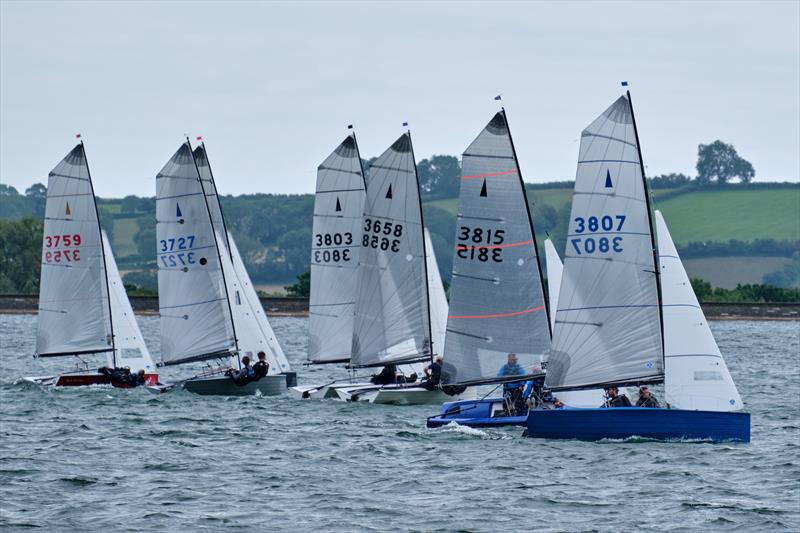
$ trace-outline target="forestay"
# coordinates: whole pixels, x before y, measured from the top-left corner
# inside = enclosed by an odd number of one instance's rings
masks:
[[[207,203],[190,145],[186,141],[157,175],[157,250],[162,360],[166,365],[227,355],[236,349],[233,326],[218,249]]]
[[[613,383],[626,384],[660,381],[663,377],[663,359],[658,288],[648,200],[629,100],[623,96],[583,131],[565,255],[553,343],[553,352],[550,356],[546,384],[550,387],[579,388]]]
[[[405,133],[373,163],[369,168],[361,241],[362,246],[356,296],[351,365],[358,367],[427,359],[431,356],[431,336],[423,225],[418,182],[410,134]]]
[[[456,243],[453,265],[445,356],[449,370],[445,378],[448,383],[466,384],[496,381],[499,369],[506,363],[509,352],[516,353],[523,368],[531,374],[540,372],[539,363],[550,347],[550,330],[534,236],[523,184],[504,112],[499,111],[463,154],[462,175],[456,229]]]
[[[112,331],[107,279],[100,229],[90,175],[84,149],[81,142],[49,173],[43,237],[36,352],[38,356],[46,356],[113,352]],[[109,363],[114,364],[112,356]]]
[[[354,135],[349,135],[318,167],[314,210],[311,258],[310,303],[308,360],[314,363],[349,362],[353,333],[354,303],[358,267],[361,248],[362,221],[365,195],[365,183],[357,143]]]
[[[155,370],[155,366],[145,343],[120,276],[112,250],[106,232],[102,231],[103,246],[108,277],[110,296],[112,320],[116,353],[116,367],[129,367],[131,372],[135,373],[142,369],[149,373]]]
[[[666,401],[674,407],[693,410],[732,411],[743,409],[742,401],[696,297],[661,213],[657,210],[655,214],[662,279],[665,355],[666,372],[665,379]]]

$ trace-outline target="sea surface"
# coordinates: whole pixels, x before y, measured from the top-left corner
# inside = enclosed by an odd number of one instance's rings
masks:
[[[102,387],[48,389],[19,381],[21,376],[47,374],[72,367],[72,360],[32,360],[37,318],[32,315],[0,316],[0,529],[4,531],[160,531],[164,532],[271,531],[611,531],[800,531],[800,322],[712,322],[712,327],[753,420],[751,444],[550,441],[520,438],[521,429],[482,430],[454,427],[426,430],[425,417],[438,411],[437,406],[398,407],[325,401],[295,400],[287,396],[230,398],[194,395],[183,391],[155,396],[143,389],[125,390]],[[347,374],[340,367],[303,367],[307,320],[302,318],[274,318],[271,323],[302,383],[324,383]],[[158,319],[138,317],[154,357],[158,354]],[[163,378],[187,377],[192,369],[170,367],[162,372]]]

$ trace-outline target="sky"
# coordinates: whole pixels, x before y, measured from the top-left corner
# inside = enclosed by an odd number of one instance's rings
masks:
[[[57,2],[0,0],[0,182],[22,190],[42,181],[82,134],[98,196],[155,195],[155,176],[187,135],[204,137],[220,193],[312,193],[318,165],[355,125],[363,157],[380,155],[404,130],[402,122],[409,121],[417,159],[445,153],[459,156],[499,107],[493,96],[502,95],[525,181],[534,182],[574,179],[581,130],[621,94],[620,81],[629,80],[648,176],[678,171],[694,176],[698,144],[722,139],[755,165],[757,181],[800,180],[800,2],[331,2]]]

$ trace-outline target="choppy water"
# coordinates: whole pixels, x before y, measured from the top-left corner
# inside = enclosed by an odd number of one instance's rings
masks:
[[[0,316],[0,529],[10,532],[38,527],[46,531],[405,531],[497,530],[568,531],[800,531],[800,323],[714,322],[713,328],[752,416],[752,444],[545,441],[519,438],[521,430],[425,429],[424,420],[436,407],[400,407],[292,400],[289,396],[232,398],[199,396],[184,392],[153,396],[145,391],[102,388],[49,389],[18,382],[18,377],[65,368],[67,361],[33,360],[35,316]],[[345,374],[340,368],[300,366],[305,349],[305,319],[273,319],[275,330],[303,383],[322,383]],[[145,317],[139,319],[152,350],[157,354],[157,319]],[[188,375],[188,370],[171,368],[161,375]]]

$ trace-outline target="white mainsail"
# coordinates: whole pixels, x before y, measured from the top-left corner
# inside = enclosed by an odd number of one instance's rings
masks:
[[[114,346],[106,269],[96,204],[84,147],[81,142],[49,173],[43,238],[36,351],[38,357],[109,352],[109,367],[115,364],[113,354]]]
[[[148,373],[155,371],[155,366],[146,345],[136,319],[119,273],[113,253],[106,232],[102,231],[103,246],[108,277],[110,296],[112,320],[116,353],[116,367],[129,367],[133,374],[143,369]]]
[[[545,384],[551,388],[586,388],[614,383],[619,385],[662,381],[664,372],[659,293],[649,206],[630,101],[623,95],[583,131],[556,318],[556,326]]]
[[[351,353],[351,366],[360,367],[429,359],[431,355],[431,334],[422,213],[418,180],[410,133],[405,133],[370,166],[362,229],[362,243],[355,303],[355,313]]]
[[[314,209],[310,283],[308,360],[313,363],[349,362],[352,342],[356,283],[360,256],[365,195],[365,183],[356,138],[352,133],[318,167]]]
[[[225,356],[236,351],[234,328],[214,229],[200,176],[188,140],[177,151],[157,176],[156,220],[157,224],[157,250],[162,360],[166,365]]]
[[[428,283],[430,308],[431,328],[432,350],[434,354],[443,354],[446,334],[446,326],[449,306],[439,270],[437,261],[428,229],[426,227],[424,230]]]
[[[697,299],[662,215],[657,209],[655,215],[662,280],[665,352],[665,400],[673,407],[694,410],[735,411],[743,409],[743,403]]]
[[[532,224],[521,175],[504,111],[496,114],[463,154],[462,173],[456,229],[456,249],[454,255],[445,357],[450,370],[446,378],[449,383],[465,384],[497,381],[498,370],[506,363],[509,352],[516,353],[523,368],[532,375],[551,346],[550,328]]]

